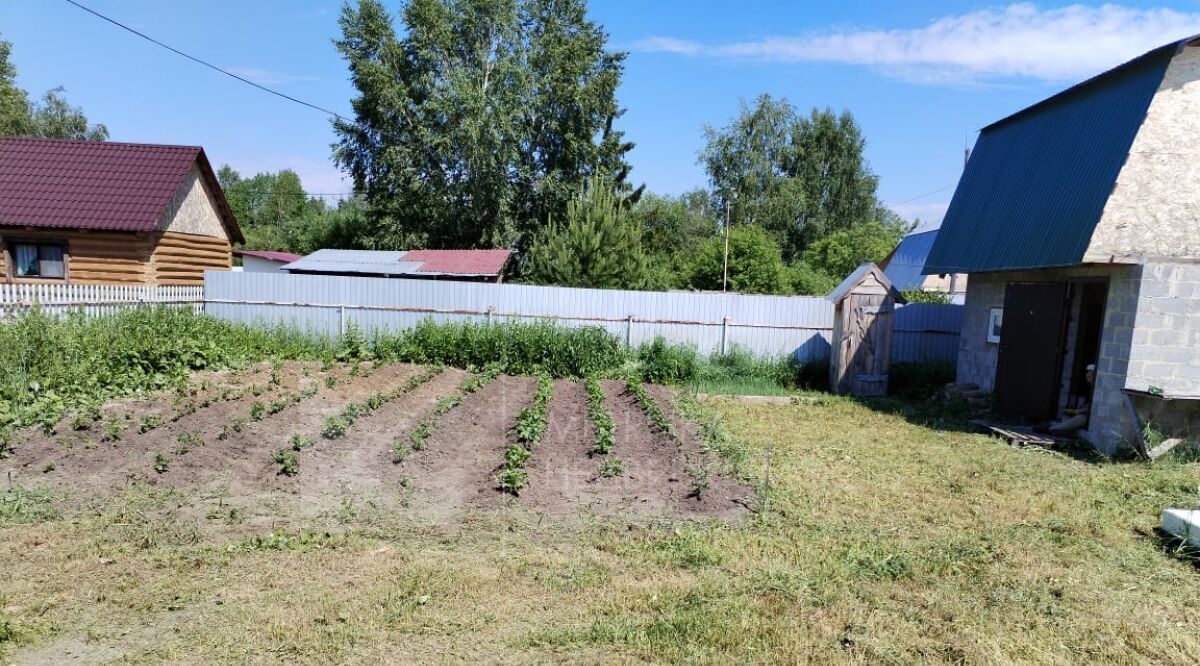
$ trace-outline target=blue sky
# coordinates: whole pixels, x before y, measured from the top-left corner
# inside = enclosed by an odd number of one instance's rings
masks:
[[[1200,32],[1200,0],[1117,4],[840,1],[592,0],[591,15],[608,29],[612,47],[631,51],[619,99],[628,110],[620,125],[637,147],[632,154],[633,177],[656,192],[674,194],[706,184],[696,160],[704,124],[723,125],[737,110],[739,101],[764,93],[786,97],[802,110],[815,106],[852,111],[868,139],[868,159],[880,179],[880,197],[904,215],[936,223],[949,200],[962,166],[964,145],[974,141],[976,129],[1091,75],[1174,38]],[[333,136],[326,117],[214,73],[130,35],[60,0],[0,0],[0,33],[13,44],[20,85],[36,94],[58,86],[95,121],[106,123],[112,140],[203,145],[214,164],[228,163],[244,173],[293,168],[312,192],[344,192],[349,188],[328,159]],[[353,92],[331,40],[336,34],[340,2],[211,0],[199,4],[146,0],[81,0],[84,4],[178,48],[287,93],[345,113]]]

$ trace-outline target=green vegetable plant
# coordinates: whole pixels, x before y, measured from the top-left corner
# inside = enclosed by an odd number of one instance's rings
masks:
[[[325,419],[322,435],[328,439],[336,439],[342,437],[346,432],[349,427],[349,425],[342,416],[330,416]]]
[[[156,453],[153,468],[156,473],[163,474],[169,470],[170,460],[166,455],[160,452],[161,453]]]
[[[187,453],[192,449],[197,447],[203,444],[201,432],[197,430],[182,433],[178,435],[176,440],[177,446],[176,451],[177,455],[183,455]]]
[[[297,433],[291,436],[290,443],[292,450],[297,451],[301,451],[305,449],[311,448],[315,443],[312,437]]]
[[[586,379],[586,390],[588,402],[588,415],[595,428],[595,439],[592,450],[592,455],[607,455],[612,449],[614,444],[616,427],[614,422],[604,405],[605,398],[603,389],[599,379],[593,376]]]
[[[418,423],[409,434],[408,441],[396,440],[393,444],[393,462],[397,464],[403,461],[410,451],[423,451],[427,446],[428,437],[436,426],[440,418],[462,402],[469,395],[479,390],[494,380],[500,374],[497,367],[489,367],[479,374],[469,377],[461,383],[456,392],[439,400],[434,409],[432,415]]]
[[[618,458],[606,458],[600,462],[598,469],[598,476],[601,478],[611,478],[620,475],[623,471],[623,461]]]
[[[295,451],[288,448],[283,448],[276,451],[273,455],[273,460],[279,467],[279,474],[289,476],[293,476],[297,474],[299,470],[299,462]]]
[[[164,422],[160,414],[148,414],[139,421],[138,432],[144,434],[161,426]]]
[[[546,427],[548,415],[548,405],[553,393],[553,379],[547,375],[541,375],[538,381],[538,387],[532,402],[519,413],[510,434],[514,435],[517,441],[506,448],[504,456],[504,462],[496,478],[497,485],[500,490],[516,495],[527,484],[528,478],[524,469],[534,449],[540,442]]]
[[[254,421],[259,421],[264,418],[266,410],[266,405],[259,401],[255,401],[250,408],[250,418]]]

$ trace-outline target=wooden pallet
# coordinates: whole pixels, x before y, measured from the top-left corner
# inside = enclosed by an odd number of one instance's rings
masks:
[[[1047,448],[1054,448],[1070,442],[1069,438],[1056,437],[1052,435],[1035,432],[1031,426],[998,425],[985,421],[979,420],[971,422],[1005,441],[1010,445],[1023,446],[1037,446]]]

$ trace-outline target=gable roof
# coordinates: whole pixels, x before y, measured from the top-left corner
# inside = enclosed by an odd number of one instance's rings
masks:
[[[20,137],[0,137],[0,226],[150,232],[156,229],[163,212],[171,202],[192,166],[196,165],[217,206],[219,215],[232,242],[243,242],[243,237],[203,149],[196,146],[177,146]]]
[[[500,275],[511,254],[511,250],[437,250],[379,251],[322,249],[280,268],[290,272],[334,273],[367,275],[433,277],[442,276],[473,277],[496,277]]]
[[[924,274],[960,273],[1076,265],[1081,262],[1129,152],[1172,58],[1194,38],[1188,38],[1159,48],[983,128],[923,269]]]
[[[885,274],[897,290],[904,291],[920,288],[924,281],[923,269],[928,256],[938,235],[938,229],[910,234],[902,239],[895,249],[879,264]]]
[[[843,280],[825,299],[836,304],[850,294],[861,283],[870,278],[885,290],[891,294],[896,303],[902,304],[907,302],[876,264],[868,262],[862,264]]]

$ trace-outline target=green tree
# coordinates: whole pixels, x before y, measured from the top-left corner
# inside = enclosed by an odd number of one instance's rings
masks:
[[[729,235],[728,272],[728,291],[755,294],[790,294],[791,290],[778,245],[761,227],[751,225],[731,227]],[[690,283],[693,288],[720,292],[724,274],[725,236],[715,236],[704,242],[692,266]]]
[[[32,119],[30,113],[30,103],[27,93],[16,85],[16,68],[10,61],[12,44],[0,38],[0,135],[7,136],[29,135],[32,131]]]
[[[525,273],[528,280],[538,283],[577,287],[637,289],[644,287],[646,263],[642,250],[642,233],[638,226],[631,221],[626,207],[618,196],[613,193],[611,184],[603,179],[590,179],[578,197],[567,203],[566,225],[559,227],[553,224],[541,231],[529,251]]]
[[[56,88],[45,93],[40,101],[32,102],[27,92],[16,85],[16,68],[10,61],[12,44],[0,38],[0,136],[26,136],[104,141],[108,136],[107,128],[103,124],[90,125],[82,109],[70,105],[62,94],[63,88]]]
[[[732,224],[757,224],[769,232],[780,245],[785,259],[790,262],[798,260],[810,244],[834,232],[878,219],[877,179],[867,166],[864,157],[865,139],[849,111],[836,116],[831,110],[813,110],[808,117],[801,117],[787,100],[763,95],[751,106],[743,102],[739,114],[724,128],[705,127],[706,145],[699,158],[709,176],[717,202]]]
[[[509,246],[524,248],[540,226],[566,212],[567,203],[589,175],[604,176],[617,191],[634,200],[639,195],[626,184],[629,168],[624,157],[632,147],[613,126],[622,113],[615,99],[627,54],[606,52],[607,33],[586,18],[586,0],[410,0],[402,8],[403,36],[398,36],[390,16],[380,0],[360,0],[356,7],[345,5],[340,22],[343,36],[335,43],[347,62],[357,95],[353,100],[354,122],[336,122],[335,161],[349,174],[369,203],[373,233],[382,245],[446,247]]]
[[[355,198],[341,202],[331,209],[323,201],[308,196],[297,173],[287,169],[274,173],[260,173],[246,179],[226,164],[217,173],[228,202],[246,237],[245,246],[254,249],[280,250],[306,254],[321,248],[373,248],[366,232],[366,206]]]
[[[632,222],[642,231],[643,248],[647,256],[646,288],[656,290],[687,288],[690,277],[691,264],[703,241],[715,235],[719,226],[712,214],[712,204],[708,193],[702,190],[695,190],[678,197],[646,195],[630,210]]]
[[[896,245],[907,231],[907,225],[895,225],[889,226],[879,222],[871,222],[835,232],[813,243],[804,253],[803,261],[814,268],[840,280],[846,276],[864,262],[877,262],[883,259]]]
[[[787,267],[786,278],[793,293],[797,295],[824,296],[831,292],[840,283],[838,279],[821,270],[815,268],[803,261],[797,261]]]

